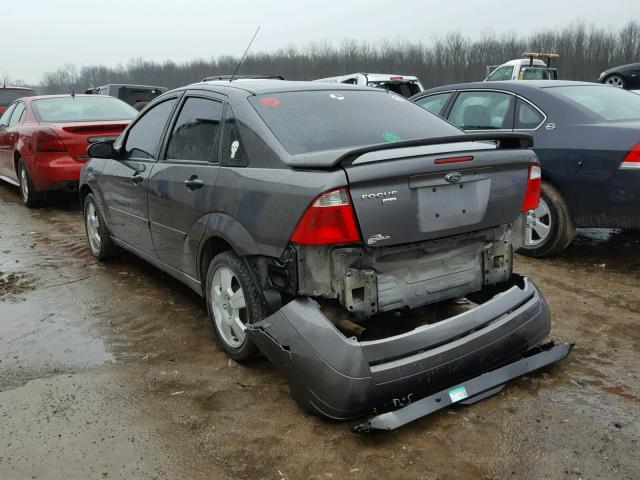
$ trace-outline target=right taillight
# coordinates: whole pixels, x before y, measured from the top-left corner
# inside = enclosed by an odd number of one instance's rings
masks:
[[[640,169],[640,143],[638,143],[628,152],[623,160],[622,164],[620,166],[621,169]]]
[[[522,213],[534,209],[538,207],[540,197],[541,181],[541,170],[540,165],[536,164],[529,164],[527,184],[525,194],[521,208]]]
[[[318,245],[351,243],[360,241],[360,236],[357,226],[355,217],[346,188],[340,188],[322,194],[317,197],[304,213],[297,225],[291,237],[291,241],[299,244]]]
[[[35,148],[36,152],[62,152],[66,151],[66,147],[62,141],[54,131],[50,129],[42,129],[36,133]]]

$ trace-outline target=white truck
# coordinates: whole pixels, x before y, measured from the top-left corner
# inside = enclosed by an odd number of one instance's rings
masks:
[[[361,73],[354,73],[341,76],[323,78],[314,80],[318,82],[351,84],[376,87],[385,89],[407,98],[412,96],[424,90],[424,87],[416,76],[412,76],[393,74]]]
[[[499,65],[490,65],[486,67],[486,77],[484,81],[528,80],[556,80],[558,77],[558,69],[551,67],[551,60],[559,58],[559,54],[551,53],[525,52],[520,59],[515,59]]]

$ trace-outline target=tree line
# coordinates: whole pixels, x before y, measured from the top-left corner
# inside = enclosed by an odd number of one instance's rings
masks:
[[[242,64],[239,74],[277,74],[293,80],[308,80],[357,72],[372,72],[417,75],[426,87],[459,82],[484,80],[487,65],[499,64],[518,57],[525,51],[555,52],[561,55],[555,63],[561,79],[595,81],[601,71],[614,66],[640,61],[640,22],[633,20],[618,28],[606,28],[580,22],[571,24],[560,30],[546,30],[523,35],[514,32],[498,35],[490,31],[474,39],[457,32],[452,32],[427,43],[398,40],[394,41],[384,40],[373,42],[346,39],[337,44],[327,41],[315,42],[302,47],[291,45],[274,51],[249,53]],[[199,58],[179,64],[171,60],[159,62],[136,58],[117,66],[92,65],[79,68],[69,64],[44,74],[42,83],[37,89],[42,93],[82,92],[87,88],[112,83],[148,84],[173,88],[199,81],[206,76],[233,73],[240,58],[225,55],[207,60]]]

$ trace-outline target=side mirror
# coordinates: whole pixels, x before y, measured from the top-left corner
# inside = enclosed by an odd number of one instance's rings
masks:
[[[113,146],[113,142],[99,142],[89,145],[87,152],[90,158],[100,158],[115,159],[119,157],[119,152]]]

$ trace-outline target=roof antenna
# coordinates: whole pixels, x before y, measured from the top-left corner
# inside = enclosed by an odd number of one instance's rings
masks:
[[[252,44],[260,29],[260,25],[254,34],[238,64],[236,68],[233,73],[229,82],[232,82],[234,79],[238,70],[243,62],[248,51]]]

